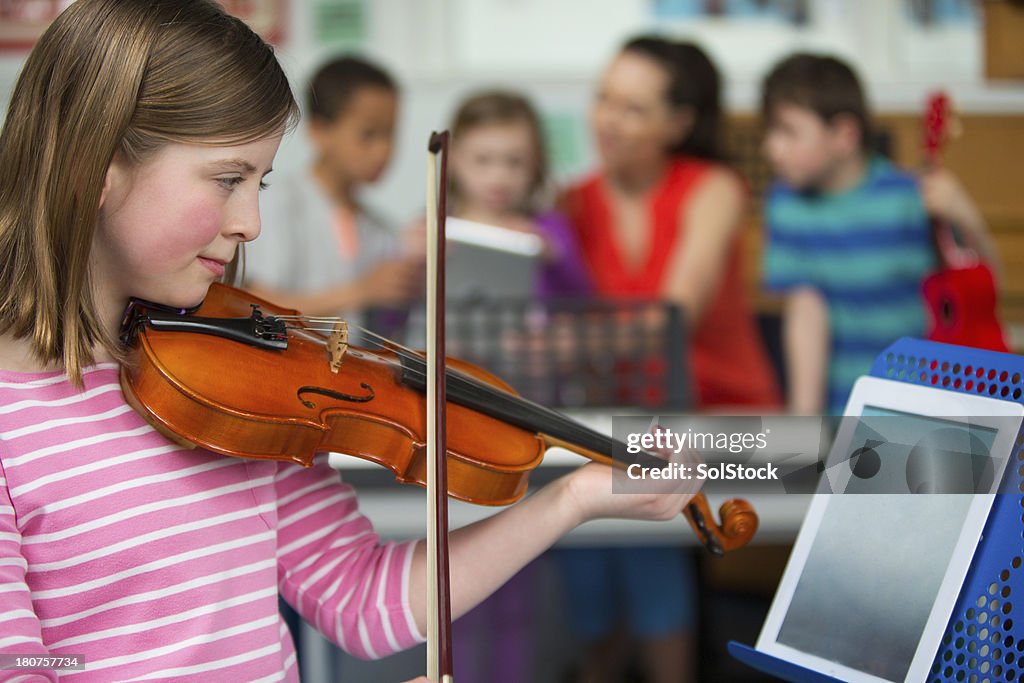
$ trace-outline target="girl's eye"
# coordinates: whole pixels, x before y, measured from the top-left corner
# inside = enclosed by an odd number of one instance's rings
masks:
[[[265,181],[261,180],[259,184],[259,190],[261,191],[265,190],[269,187],[269,183]]]
[[[217,178],[216,181],[225,189],[229,191],[233,190],[239,184],[244,180],[241,176],[234,176],[228,177]]]
[[[232,191],[239,185],[246,180],[244,177],[238,176],[218,178],[216,180],[225,190]],[[269,185],[264,181],[260,179],[259,186],[259,190],[265,190]]]

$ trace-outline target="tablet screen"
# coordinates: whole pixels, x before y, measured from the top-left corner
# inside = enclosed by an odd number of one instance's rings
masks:
[[[1000,479],[1015,440],[1024,410],[1019,404],[873,378],[862,378],[855,386],[827,462],[819,494],[813,499],[758,643],[758,649],[845,681],[902,681],[924,680],[964,581],[994,497],[991,493]]]
[[[801,651],[891,681],[904,681],[914,656],[961,531],[973,496],[965,495],[831,495],[777,638],[778,642]]]
[[[898,494],[917,493],[993,493],[994,473],[999,462],[993,459],[992,448],[998,429],[971,423],[896,411],[866,405],[856,424],[845,458],[840,458],[837,469],[841,477],[833,480],[834,490],[849,494],[876,493]]]

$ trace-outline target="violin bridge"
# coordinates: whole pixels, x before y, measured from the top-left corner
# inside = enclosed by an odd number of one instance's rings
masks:
[[[333,373],[338,373],[341,366],[343,357],[347,349],[349,338],[349,331],[346,321],[340,321],[334,325],[333,329],[327,343],[330,367]]]

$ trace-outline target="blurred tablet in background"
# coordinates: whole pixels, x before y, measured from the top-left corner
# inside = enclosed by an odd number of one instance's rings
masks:
[[[532,294],[543,248],[543,239],[537,235],[448,216],[446,222],[447,250],[446,255],[446,291],[448,300],[507,298],[511,297],[524,298]]]

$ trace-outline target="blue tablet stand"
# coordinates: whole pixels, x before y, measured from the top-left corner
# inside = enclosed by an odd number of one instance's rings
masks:
[[[1018,435],[1001,485],[967,575],[928,676],[927,683],[1024,683],[1024,447],[1024,436]],[[870,375],[881,378],[1024,403],[1024,358],[1014,355],[906,338],[894,343],[875,360]],[[837,680],[735,642],[729,642],[730,654],[755,668],[792,683],[830,683]]]

